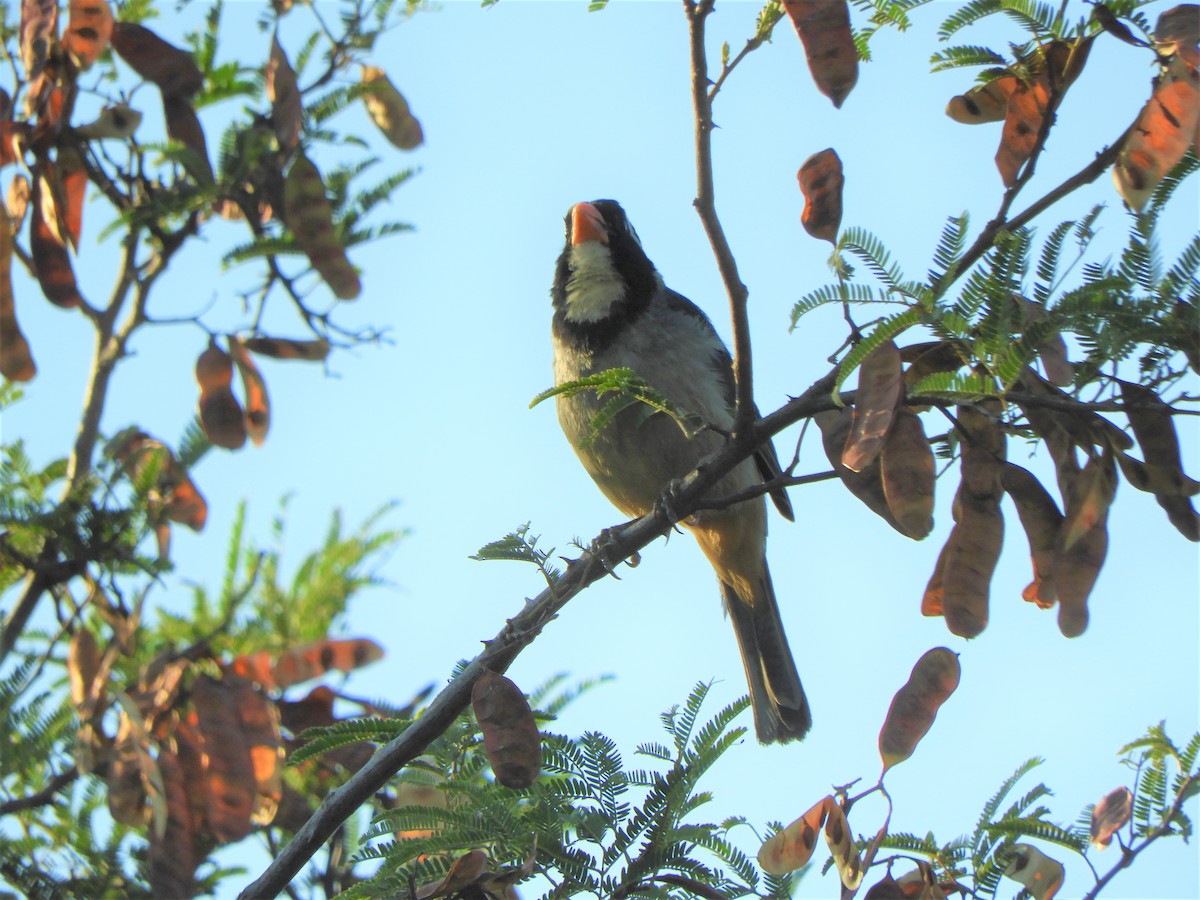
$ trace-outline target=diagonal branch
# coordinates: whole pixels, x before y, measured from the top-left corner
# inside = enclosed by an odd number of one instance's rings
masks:
[[[782,409],[758,422],[683,479],[671,496],[671,516],[661,503],[656,511],[630,523],[604,532],[592,542],[593,549],[570,563],[560,579],[524,606],[462,671],[435,697],[420,718],[384,747],[342,787],[331,793],[261,875],[239,895],[241,899],[274,897],[281,892],[349,816],[450,726],[468,706],[473,685],[486,670],[503,672],[572,598],[609,573],[617,563],[630,557],[701,507],[705,494],[727,473],[752,454],[758,444],[797,421],[834,407],[830,394],[834,376],[832,371]]]
[[[996,215],[987,224],[964,255],[933,286],[936,295],[941,296],[951,284],[964,274],[990,249],[1001,231],[1012,231],[1027,224],[1047,209],[1077,189],[1094,181],[1113,164],[1134,126],[1129,127],[1113,142],[1096,156],[1094,160],[1078,172],[1034,202],[1022,212],[1009,219],[1008,214],[1018,194],[1032,178],[1066,92],[1066,85],[1053,84],[1033,148],[1016,181],[1006,190]],[[1082,45],[1076,42],[1064,67],[1064,73],[1069,70]]]
[[[1122,857],[1105,875],[1099,878],[1095,886],[1084,896],[1083,900],[1092,900],[1122,871],[1132,865],[1137,856],[1156,840],[1170,834],[1177,833],[1172,827],[1172,822],[1181,812],[1184,804],[1200,781],[1200,775],[1192,774],[1178,788],[1174,802],[1163,817],[1160,825],[1145,836],[1144,840],[1123,849]]]
[[[79,776],[78,769],[72,768],[62,772],[56,773],[49,778],[44,788],[30,795],[16,798],[0,803],[0,817],[6,816],[19,812],[38,808],[56,802],[59,792],[76,780]]]

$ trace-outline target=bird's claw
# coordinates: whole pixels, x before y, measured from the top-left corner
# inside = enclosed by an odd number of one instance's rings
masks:
[[[661,495],[654,501],[655,513],[664,517],[670,521],[677,531],[680,518],[676,510],[678,497],[683,491],[685,486],[682,480],[676,479],[668,482]]]
[[[607,574],[620,581],[620,576],[614,571],[621,560],[614,561],[608,551],[615,541],[614,532],[618,529],[604,528],[599,535],[592,543],[588,551],[590,561],[603,567]]]

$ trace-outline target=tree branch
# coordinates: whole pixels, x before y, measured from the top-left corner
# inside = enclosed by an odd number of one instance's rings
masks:
[[[261,875],[239,895],[242,900],[276,897],[349,816],[388,782],[406,764],[416,757],[467,708],[474,684],[486,670],[503,672],[572,598],[608,574],[619,561],[625,560],[671,529],[677,521],[687,518],[699,508],[706,492],[778,430],[833,406],[830,392],[835,374],[830,372],[782,409],[752,426],[681,480],[672,494],[672,518],[667,515],[663,504],[654,512],[625,525],[604,532],[592,541],[593,549],[569,564],[561,579],[525,605],[465,668],[434,698],[420,718],[388,744],[378,750],[368,763],[340,788],[331,793]]]
[[[1123,870],[1131,865],[1137,856],[1156,840],[1173,832],[1171,822],[1181,811],[1192,787],[1200,782],[1200,775],[1190,775],[1179,787],[1174,802],[1163,817],[1159,826],[1147,835],[1141,843],[1124,848],[1120,861],[1098,881],[1096,885],[1084,896],[1082,900],[1092,900]]]
[[[156,230],[161,246],[142,276],[138,275],[137,251],[141,238],[140,230],[132,226],[125,236],[120,274],[106,307],[88,315],[96,331],[96,342],[79,426],[67,465],[66,484],[61,502],[65,504],[90,472],[111,377],[119,361],[124,357],[130,336],[146,321],[146,310],[149,294],[158,277],[165,271],[174,255],[196,230],[197,220],[194,214],[187,224],[176,232],[166,233]],[[5,659],[28,623],[41,596],[55,581],[40,574],[59,563],[54,542],[48,542],[38,556],[36,570],[27,575],[24,592],[9,614],[0,633],[0,664]],[[134,302],[119,327],[116,322],[127,302],[131,288],[134,292]]]
[[[753,398],[752,373],[752,358],[747,307],[748,291],[740,278],[734,257],[716,213],[711,141],[713,126],[705,41],[705,21],[713,7],[713,0],[683,0],[689,24],[697,181],[697,193],[694,204],[713,250],[721,277],[729,297],[733,331],[733,353],[736,384],[736,413],[734,432],[739,435],[751,425],[756,415]]]
[[[0,817],[31,809],[37,808],[52,803],[59,792],[78,778],[79,774],[77,769],[73,768],[53,775],[42,790],[30,795],[13,799],[0,804]]]
[[[988,223],[968,250],[934,287],[939,297],[955,281],[964,274],[990,249],[1001,230],[1011,231],[1024,226],[1053,205],[1079,188],[1094,181],[1113,164],[1133,127],[1129,126],[1114,142],[1096,155],[1088,165],[1037,200],[1010,220],[1005,219],[1011,200],[1008,193],[996,217]]]

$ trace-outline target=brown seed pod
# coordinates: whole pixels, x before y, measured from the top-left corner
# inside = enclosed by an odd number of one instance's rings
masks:
[[[914,666],[909,679],[894,697],[879,736],[879,748],[885,772],[894,765],[908,758],[931,726],[939,708],[958,686],[961,672],[957,654],[945,647],[937,647],[926,652]]]
[[[483,735],[486,753],[498,782],[510,788],[519,789],[530,787],[541,773],[541,740],[532,712],[523,693],[511,680],[497,673],[489,671],[483,674],[473,687],[472,706]]]
[[[198,358],[195,372],[201,391],[199,401],[199,418],[206,435],[214,445],[228,449],[238,449],[244,445],[246,438],[246,431],[243,411],[231,389],[233,366],[232,357],[221,349],[212,338],[208,347]]]

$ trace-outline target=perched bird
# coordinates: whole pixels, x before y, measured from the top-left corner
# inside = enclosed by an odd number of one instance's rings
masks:
[[[629,368],[679,407],[726,431],[734,425],[735,386],[730,354],[704,313],[687,299],[666,287],[619,204],[611,199],[573,205],[566,218],[566,244],[557,262],[552,292],[555,381],[560,385],[610,368]],[[703,510],[683,523],[693,533],[716,572],[726,609],[734,627],[749,685],[757,737],[763,743],[802,739],[812,724],[808,703],[786,638],[765,557],[766,503],[762,496],[724,509]],[[689,438],[671,416],[636,403],[617,414],[590,443],[585,440],[595,416],[605,403],[594,391],[557,395],[558,420],[584,466],[604,494],[627,516],[647,515],[667,487],[720,447],[724,439],[712,429]],[[729,496],[779,474],[779,462],[769,442],[719,481],[708,496]],[[787,519],[793,518],[790,504],[782,489],[771,493],[776,506]]]

